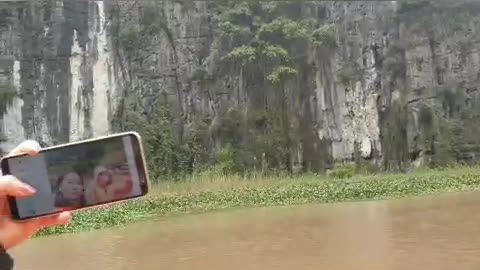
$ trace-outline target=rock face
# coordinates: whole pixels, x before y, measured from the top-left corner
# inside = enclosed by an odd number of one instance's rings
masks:
[[[244,41],[222,35],[218,18],[232,7],[241,11],[243,25],[250,25],[246,32],[247,37],[257,27],[255,23],[262,15],[254,14],[252,6],[232,5],[202,1],[111,1],[43,0],[37,1],[0,3],[0,80],[3,114],[1,130],[5,140],[1,147],[6,151],[25,138],[33,138],[50,145],[109,133],[127,119],[118,116],[119,111],[126,110],[129,97],[134,97],[134,110],[148,118],[161,100],[166,100],[174,118],[172,125],[177,141],[182,141],[200,115],[206,118],[213,149],[219,149],[226,141],[221,132],[233,108],[243,108],[234,118],[245,124],[253,113],[266,106],[275,107],[273,95],[280,95],[252,70],[224,64],[224,57],[235,47],[246,45]],[[262,4],[265,20],[268,16],[310,20],[317,26],[334,25],[337,48],[329,51],[293,43],[283,45],[296,60],[296,79],[283,82],[281,87],[286,101],[284,109],[288,125],[288,161],[293,168],[318,170],[327,168],[336,161],[351,160],[358,156],[387,166],[402,167],[404,162],[420,164],[439,149],[438,131],[443,130],[439,119],[456,119],[477,105],[480,74],[479,30],[480,5],[474,2],[401,4],[394,1],[384,2],[335,2]],[[461,124],[467,129],[462,135],[476,132],[473,116]],[[235,131],[242,143],[248,145],[247,131],[240,128]],[[471,147],[458,155],[464,158],[475,159],[476,151]],[[475,138],[465,138],[463,145],[475,145]],[[250,159],[261,160],[261,154]]]
[[[88,2],[82,1],[29,1],[27,2],[6,2],[0,3],[2,18],[0,25],[0,40],[1,68],[4,74],[2,82],[8,90],[13,87],[16,93],[11,100],[3,100],[9,104],[3,115],[2,133],[7,138],[3,146],[7,150],[27,138],[36,139],[46,145],[50,145],[108,133],[109,115],[113,103],[111,99],[115,92],[113,62],[108,43],[106,14],[103,1]]]

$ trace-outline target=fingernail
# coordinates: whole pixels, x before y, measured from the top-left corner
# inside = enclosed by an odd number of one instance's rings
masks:
[[[30,195],[35,193],[37,191],[34,188],[28,185],[22,185],[21,187],[22,193],[24,193],[26,195]]]

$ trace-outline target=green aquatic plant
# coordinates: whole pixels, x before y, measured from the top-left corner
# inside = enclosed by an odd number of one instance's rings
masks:
[[[454,191],[465,191],[480,188],[480,168],[459,168],[439,170],[424,170],[407,174],[387,174],[372,176],[355,176],[351,178],[337,180],[313,175],[279,179],[270,179],[250,181],[245,179],[230,176],[231,182],[227,176],[219,176],[215,179],[210,175],[201,189],[195,190],[195,182],[174,183],[170,185],[178,185],[181,189],[174,192],[166,192],[166,185],[155,187],[161,190],[159,194],[152,195],[146,198],[117,205],[107,208],[77,212],[74,216],[73,222],[68,226],[49,228],[40,232],[37,236],[66,233],[71,233],[106,228],[117,226],[158,216],[179,213],[201,212],[242,207],[257,207],[319,203],[371,200],[403,197]],[[227,183],[226,187],[214,187],[220,183]]]

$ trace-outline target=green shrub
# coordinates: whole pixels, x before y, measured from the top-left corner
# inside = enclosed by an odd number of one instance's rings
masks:
[[[330,172],[329,176],[336,179],[345,179],[353,177],[355,175],[356,167],[354,164],[346,164],[348,165],[343,165],[336,168],[331,172]]]

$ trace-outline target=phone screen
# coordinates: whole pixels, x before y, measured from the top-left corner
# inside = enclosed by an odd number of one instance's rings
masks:
[[[35,188],[37,192],[34,196],[23,198],[10,198],[9,202],[13,217],[20,220],[38,217],[57,213],[67,210],[73,210],[105,204],[143,196],[148,192],[145,166],[143,160],[139,139],[134,135],[129,134],[109,138],[45,150],[40,152],[38,156],[22,156],[9,158],[2,161],[2,167],[3,173],[12,175]]]

